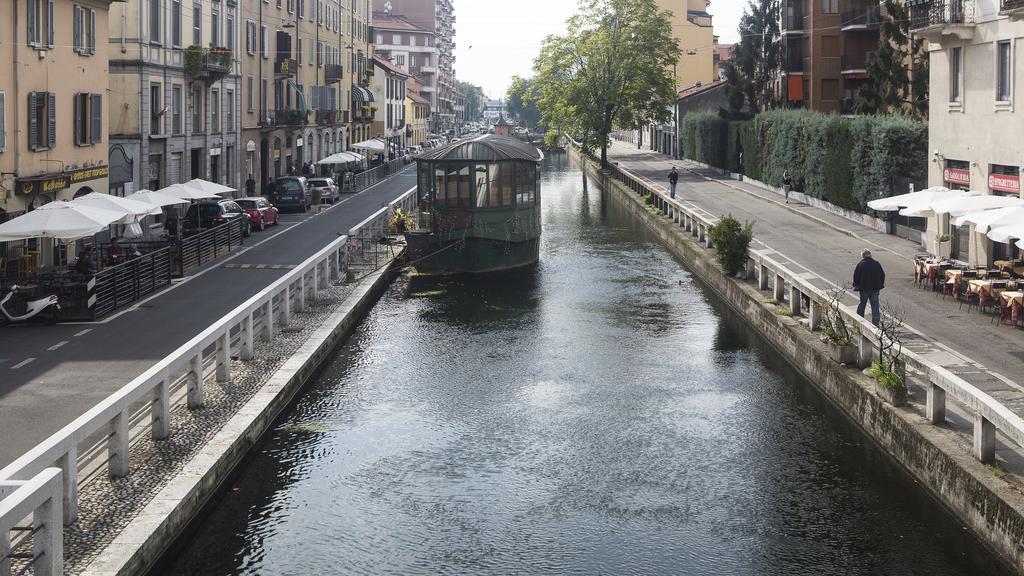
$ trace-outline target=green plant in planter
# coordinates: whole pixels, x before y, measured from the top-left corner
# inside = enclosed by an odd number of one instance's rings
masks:
[[[202,63],[202,48],[197,45],[191,45],[184,51],[184,64],[187,72],[194,75],[200,70]]]
[[[941,234],[936,237],[937,242],[946,242],[950,241],[951,237],[949,234]]]
[[[747,261],[749,245],[753,238],[753,223],[749,222],[742,224],[729,214],[719,220],[719,222],[707,229],[711,239],[723,272],[731,276],[735,275],[743,269]]]
[[[888,369],[883,367],[881,363],[876,362],[868,369],[868,374],[877,382],[880,387],[893,391],[902,391],[906,389],[905,384],[900,376],[894,372]]]

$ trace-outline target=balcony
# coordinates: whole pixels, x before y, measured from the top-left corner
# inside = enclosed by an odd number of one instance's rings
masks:
[[[316,123],[321,126],[330,126],[335,125],[338,121],[339,111],[335,110],[318,110],[316,113]]]
[[[784,71],[786,74],[797,75],[802,75],[804,71],[804,59],[801,51],[800,53],[789,53],[784,58]]]
[[[294,78],[298,67],[296,59],[282,57],[275,58],[274,67],[274,76],[279,79],[284,78]]]
[[[203,79],[210,83],[216,82],[230,73],[232,65],[232,54],[230,49],[219,47],[207,49],[194,45],[185,49],[185,69],[192,78]]]
[[[1009,16],[1011,20],[1019,20],[1024,19],[1024,0],[1001,0],[1000,5],[1000,14]]]
[[[804,33],[804,27],[803,6],[802,2],[790,0],[783,2],[782,11],[781,32],[782,36],[802,36]]]
[[[286,126],[305,126],[307,119],[307,113],[301,110],[289,109],[282,110],[274,110],[274,125],[279,127]]]
[[[851,78],[861,77],[866,78],[868,65],[875,59],[876,53],[872,51],[858,54],[857,53],[844,55],[841,58],[841,72],[844,77],[853,77]]]
[[[706,12],[688,11],[687,18],[689,22],[697,26],[701,27],[712,28],[712,16]]]
[[[325,84],[331,84],[339,82],[343,77],[343,66],[339,64],[327,64],[325,67]]]
[[[913,34],[934,43],[941,43],[945,40],[954,39],[958,41],[973,39],[975,25],[974,0],[931,0],[910,6],[910,27]]]
[[[841,23],[841,30],[845,32],[850,31],[872,31],[877,30],[880,26],[883,18],[880,6],[875,5],[873,6],[855,6],[848,9],[843,13]]]

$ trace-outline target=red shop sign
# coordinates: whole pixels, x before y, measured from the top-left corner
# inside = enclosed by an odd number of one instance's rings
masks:
[[[990,174],[988,181],[990,189],[994,190],[1019,194],[1020,192],[1020,180],[1018,176],[1014,176],[998,174]]]
[[[943,171],[943,178],[945,182],[953,184],[965,185],[970,186],[970,173],[968,170],[947,168]]]

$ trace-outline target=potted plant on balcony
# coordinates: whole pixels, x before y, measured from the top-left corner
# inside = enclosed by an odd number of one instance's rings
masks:
[[[832,359],[839,364],[852,364],[856,362],[858,350],[841,309],[841,303],[847,292],[847,287],[831,289],[828,293],[829,298],[818,327],[823,335],[822,340],[829,346]]]
[[[202,48],[197,45],[192,45],[185,49],[184,58],[184,66],[187,72],[191,75],[195,75],[200,71],[202,64]]]
[[[209,53],[214,62],[224,67],[230,66],[231,60],[231,51],[229,48],[221,46],[215,46],[211,45]]]

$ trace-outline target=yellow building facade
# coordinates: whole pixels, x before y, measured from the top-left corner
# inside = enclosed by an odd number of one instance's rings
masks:
[[[656,0],[657,5],[663,10],[671,12],[672,33],[677,40],[681,52],[678,62],[674,68],[677,89],[687,88],[699,82],[703,84],[713,82],[716,78],[714,59],[715,46],[711,15],[706,12],[709,0]]]

